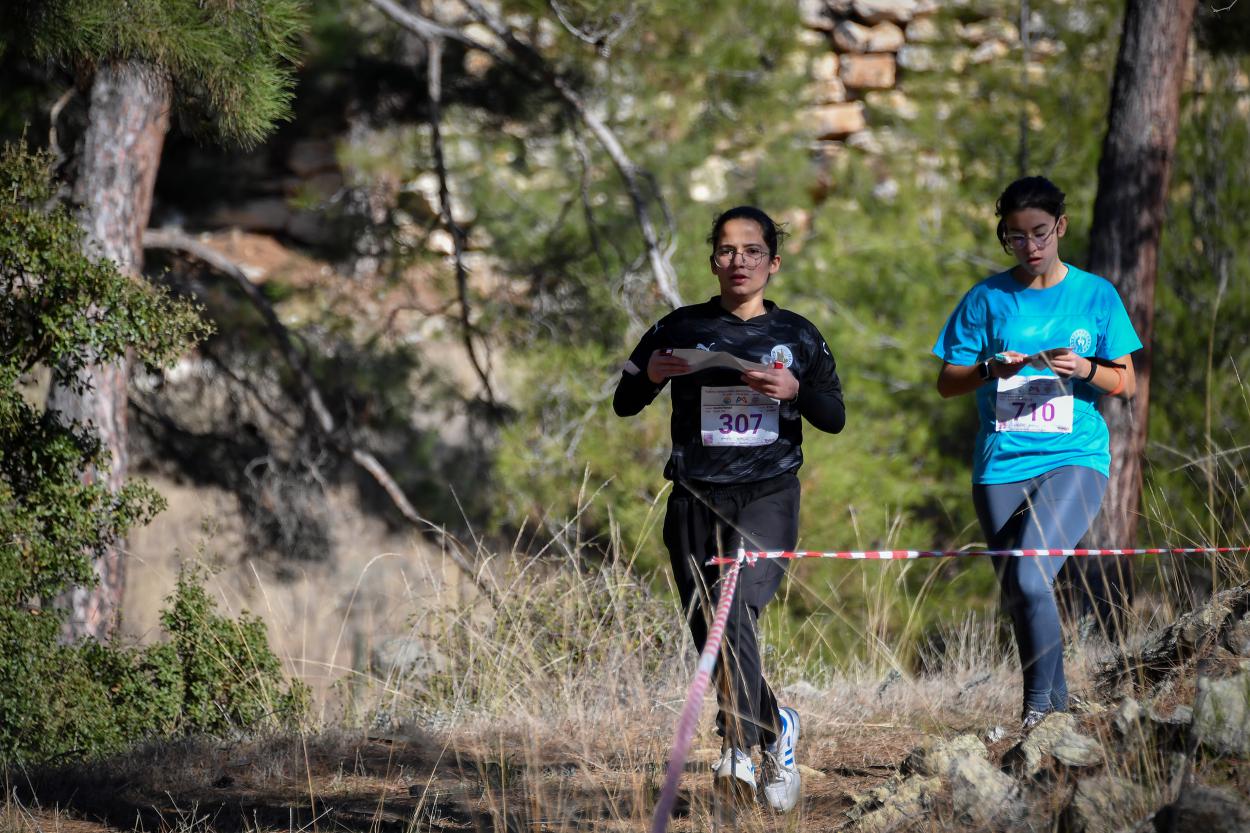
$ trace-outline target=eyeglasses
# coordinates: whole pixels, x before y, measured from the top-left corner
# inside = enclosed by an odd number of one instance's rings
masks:
[[[743,264],[749,268],[753,268],[759,265],[763,260],[769,256],[769,250],[765,247],[750,245],[739,251],[727,246],[716,249],[713,255],[714,262],[721,267],[728,267],[733,264],[736,256],[740,257]]]
[[[1041,234],[1035,234],[1015,232],[1005,234],[1003,239],[1006,247],[1017,250],[1026,249],[1030,241],[1040,248],[1045,246],[1057,229],[1059,220],[1057,219],[1051,229]]]

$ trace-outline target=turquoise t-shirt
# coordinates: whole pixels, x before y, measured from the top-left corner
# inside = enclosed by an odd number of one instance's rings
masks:
[[[970,366],[1008,349],[1031,355],[1050,348],[1065,347],[1085,357],[1116,359],[1142,347],[1115,287],[1105,279],[1069,265],[1067,274],[1059,284],[1045,289],[1026,289],[1007,271],[990,276],[968,291],[947,321],[934,346],[932,353],[951,365]],[[1000,380],[983,385],[975,391],[980,423],[974,455],[973,482],[986,485],[1024,480],[1067,465],[1085,466],[1109,475],[1110,458],[1107,426],[1095,406],[1102,391],[1080,380],[1064,380],[1061,391],[1073,394],[1071,433],[1034,433],[1027,431],[997,430],[996,405]],[[1019,376],[1054,375],[1047,369],[1026,365]]]

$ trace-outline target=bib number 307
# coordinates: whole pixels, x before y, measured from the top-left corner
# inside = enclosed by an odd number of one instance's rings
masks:
[[[779,401],[742,386],[726,387],[703,387],[701,394],[701,443],[706,446],[756,446],[772,444],[778,437],[779,415]]]
[[[1018,376],[999,380],[995,404],[996,432],[1008,431],[1038,433],[1072,433],[1074,402],[1070,389],[1057,377],[1048,375]]]

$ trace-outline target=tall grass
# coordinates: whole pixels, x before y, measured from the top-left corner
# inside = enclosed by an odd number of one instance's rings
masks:
[[[274,641],[290,672],[311,683],[318,722],[304,738],[231,740],[225,747],[206,741],[139,751],[114,769],[183,801],[219,772],[235,772],[254,789],[284,794],[313,814],[291,828],[302,829],[339,795],[375,792],[378,815],[401,794],[410,831],[435,830],[468,814],[480,828],[502,831],[537,825],[555,829],[641,829],[652,810],[696,655],[666,574],[642,576],[612,528],[607,543],[587,540],[578,517],[544,525],[545,539],[500,552],[480,540],[444,539],[496,589],[494,604],[435,555],[423,566],[408,554],[384,553],[365,560],[349,580],[333,576],[288,597],[253,574]],[[1021,679],[1010,637],[991,600],[983,602],[988,563],[934,560],[909,562],[796,563],[761,624],[766,674],[784,702],[798,707],[805,728],[800,753],[808,801],[796,816],[771,820],[753,809],[735,818],[744,829],[815,829],[842,824],[850,793],[882,782],[925,732],[943,735],[1015,728]],[[1091,682],[1100,662],[1117,650],[1131,651],[1150,631],[1190,606],[1196,594],[1188,562],[1163,558],[1154,560],[1125,627],[1113,641],[1084,637],[1068,624],[1066,661],[1070,686],[1085,701],[1098,699]],[[1178,784],[1176,750],[1146,730],[1134,754],[1122,755],[1106,716],[1086,719],[1108,749],[1102,771],[1144,784],[1152,808],[1173,797]],[[719,753],[712,696],[704,705],[674,831],[706,829],[718,822],[707,765]],[[382,634],[406,636],[429,660],[415,667],[370,664],[371,645]],[[2,822],[24,833],[31,810],[9,801]],[[1245,581],[1245,559],[1231,558],[1216,567],[1229,580]],[[931,829],[959,829],[959,822],[937,813]],[[1250,540],[1243,530],[1225,530],[1226,543]],[[953,595],[971,599],[962,610],[944,599]],[[378,742],[397,750],[378,761]],[[1166,503],[1151,497],[1159,519]],[[222,584],[217,592],[227,598],[235,586]],[[226,607],[245,606],[237,595]]]

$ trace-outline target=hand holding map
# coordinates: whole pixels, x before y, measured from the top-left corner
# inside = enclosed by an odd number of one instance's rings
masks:
[[[674,349],[670,352],[673,357],[685,360],[690,366],[688,373],[692,373],[716,367],[720,367],[742,371],[755,371],[767,369],[767,365],[738,358],[726,352],[695,349]]]

